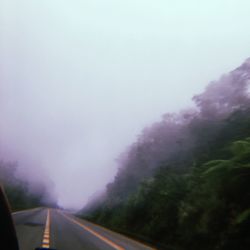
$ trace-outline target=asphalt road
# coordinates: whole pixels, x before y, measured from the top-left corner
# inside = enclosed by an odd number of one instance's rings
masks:
[[[75,217],[60,210],[43,208],[36,208],[38,209],[27,210],[15,213],[13,213],[13,217],[19,242],[20,250],[33,250],[38,247],[53,248],[57,250],[136,250],[152,250],[154,249],[129,238],[84,220]]]

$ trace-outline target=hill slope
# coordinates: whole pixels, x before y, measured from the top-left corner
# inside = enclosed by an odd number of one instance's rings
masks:
[[[21,178],[17,177],[16,173],[17,165],[12,163],[0,162],[0,182],[3,187],[11,207],[12,211],[27,209],[46,205],[50,205],[55,206],[55,202],[50,198],[45,187],[42,183],[38,184],[34,191],[29,183]]]
[[[196,104],[196,109],[191,109],[175,114],[165,114],[162,120],[143,130],[138,139],[121,157],[119,170],[113,183],[107,185],[105,196],[100,200],[95,200],[82,211],[82,216],[96,222],[111,228],[157,244],[161,249],[181,249],[185,250],[240,249],[245,250],[250,248],[249,234],[250,230],[250,127],[250,60],[248,59],[238,68],[223,76],[217,81],[210,83],[202,94],[196,95],[193,99]]]

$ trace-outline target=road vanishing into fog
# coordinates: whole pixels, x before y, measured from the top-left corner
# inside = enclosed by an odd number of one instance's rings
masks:
[[[84,220],[78,218],[61,210],[44,208],[36,208],[36,209],[20,211],[21,212],[12,213],[18,237],[20,250],[33,250],[38,247],[51,248],[58,250],[126,250],[154,250],[152,248],[114,232]]]

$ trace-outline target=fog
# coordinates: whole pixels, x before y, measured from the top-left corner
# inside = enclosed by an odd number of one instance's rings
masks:
[[[0,4],[0,115],[0,155],[2,159],[18,161],[19,174],[33,183],[43,181],[51,186],[51,181],[60,206],[71,208],[81,208],[93,194],[101,190],[113,179],[117,169],[116,159],[137,136],[144,127],[158,120],[164,113],[176,111],[193,105],[191,101],[194,95],[201,92],[210,81],[216,79],[223,73],[233,69],[242,63],[250,54],[249,3],[243,0],[233,1],[224,0],[196,1],[121,1],[117,0],[99,1],[95,0],[87,1],[73,0],[69,1],[49,0],[40,1],[28,0],[24,2],[2,0]]]

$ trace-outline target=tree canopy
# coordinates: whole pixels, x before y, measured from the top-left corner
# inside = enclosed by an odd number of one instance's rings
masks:
[[[250,185],[250,96],[249,92],[250,74],[250,65],[247,59],[241,66],[222,77],[217,81],[210,83],[203,93],[196,95],[193,99],[196,104],[196,108],[183,111],[177,114],[165,114],[160,121],[144,129],[136,141],[122,156],[119,162],[120,166],[114,181],[107,185],[106,193],[100,201],[96,200],[88,205],[81,213],[84,217],[113,229],[156,244],[159,249],[194,250],[234,249],[245,250],[250,248]]]

